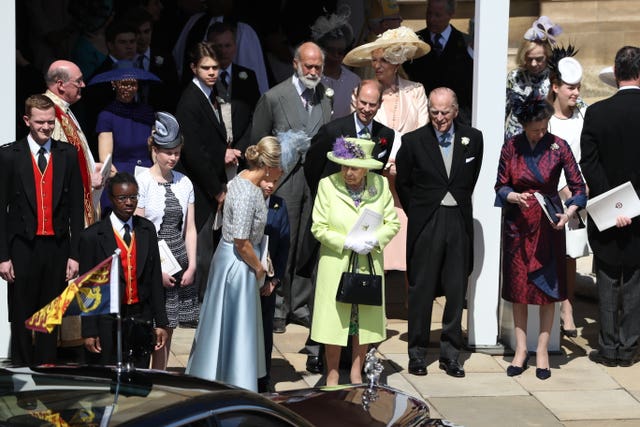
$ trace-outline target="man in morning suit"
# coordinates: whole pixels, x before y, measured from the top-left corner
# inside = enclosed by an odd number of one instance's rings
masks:
[[[255,72],[249,68],[240,65],[233,62],[237,52],[236,33],[236,26],[228,22],[217,22],[209,28],[207,39],[213,46],[220,62],[220,73],[219,78],[216,84],[220,96],[227,102],[231,100],[241,101],[247,104],[250,109],[250,114],[254,110],[260,95],[258,84]]]
[[[123,319],[131,317],[137,320],[153,322],[155,339],[155,350],[160,349],[166,342],[168,320],[166,314],[160,259],[156,232],[153,223],[142,217],[132,215],[137,207],[138,187],[135,177],[125,172],[119,172],[109,179],[106,189],[114,210],[107,217],[84,230],[80,238],[80,272],[86,272],[113,254],[116,249],[120,249],[120,313]],[[115,364],[117,360],[115,330],[115,318],[111,315],[82,316],[82,334],[87,355],[87,362],[93,364]],[[150,359],[150,353],[136,363],[136,367],[148,368]],[[123,342],[123,347],[135,344],[130,342]]]
[[[458,360],[463,343],[461,321],[468,279],[473,267],[473,236],[472,195],[480,170],[483,153],[483,136],[479,130],[453,121],[458,113],[457,97],[450,88],[435,88],[429,95],[429,109],[430,123],[403,136],[403,143],[396,158],[397,171],[396,189],[402,205],[408,216],[407,259],[409,286],[408,335],[409,373],[416,375],[426,375],[426,353],[429,342],[432,306],[437,288],[442,288],[446,299],[442,322],[439,367],[452,377],[464,377],[465,373]]]
[[[589,356],[594,362],[609,366],[630,367],[635,361],[640,335],[640,245],[640,217],[617,216],[615,227],[600,231],[591,220],[588,224],[589,243],[593,249],[599,300],[600,328],[598,347]],[[630,180],[637,194],[640,189],[640,146],[637,139],[640,132],[640,47],[625,46],[617,52],[614,65],[614,74],[619,90],[613,96],[589,106],[585,115],[581,138],[581,168],[590,191],[589,197],[594,197]]]
[[[349,137],[374,140],[375,145],[371,156],[386,165],[394,140],[394,131],[373,119],[382,104],[382,86],[375,80],[364,80],[357,86],[355,95],[356,111],[349,115],[335,119],[321,127],[313,138],[305,160],[304,169],[304,174],[312,196],[315,196],[319,180],[341,170],[338,164],[327,160],[326,154],[332,150],[336,139],[340,137]],[[382,170],[376,172],[383,173]]]
[[[426,11],[426,21],[427,27],[417,32],[417,35],[431,46],[431,51],[426,55],[402,64],[410,80],[422,83],[428,95],[436,87],[450,87],[456,94],[459,101],[459,121],[465,124],[470,124],[471,116],[473,81],[473,58],[469,51],[465,35],[449,23],[455,12],[456,0],[428,0]]]
[[[312,202],[302,168],[306,151],[306,144],[317,132],[319,128],[330,120],[332,112],[331,99],[325,92],[321,79],[324,62],[324,55],[320,47],[312,42],[305,42],[296,49],[293,62],[294,74],[262,95],[254,112],[251,135],[251,141],[255,143],[264,136],[273,135],[280,136],[284,156],[286,152],[293,160],[292,164],[283,164],[284,173],[276,194],[286,200],[289,215],[291,243],[286,273],[282,280],[282,289],[285,297],[286,313],[292,321],[310,326],[313,286],[310,279],[295,275],[297,256],[303,243],[307,223],[310,219]],[[309,353],[308,366],[317,366],[320,362],[318,345],[306,346]],[[283,139],[280,134],[295,130],[300,137],[291,137],[291,132]]]
[[[50,302],[64,290],[66,281],[76,276],[78,272],[78,239],[84,226],[83,205],[83,190],[76,149],[71,145],[51,138],[55,123],[55,104],[45,95],[33,95],[26,100],[24,120],[30,131],[26,138],[0,147],[0,276],[7,282],[9,318],[11,325],[10,357],[13,365],[22,366],[56,362],[58,329],[49,334],[29,331],[25,327],[25,320]]]

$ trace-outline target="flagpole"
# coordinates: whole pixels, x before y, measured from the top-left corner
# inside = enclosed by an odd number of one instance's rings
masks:
[[[122,343],[122,322],[120,310],[120,304],[119,291],[118,294],[117,309],[116,316],[117,338],[117,345],[116,349],[117,359],[116,370],[119,375],[123,370]],[[115,271],[116,275],[119,279],[119,272],[118,269],[120,265],[120,255],[121,251],[120,249],[116,249],[113,256],[116,262],[114,263],[116,266]],[[119,280],[118,281],[118,290],[119,288]]]

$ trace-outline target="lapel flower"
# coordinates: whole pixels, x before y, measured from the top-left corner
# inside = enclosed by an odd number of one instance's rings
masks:
[[[275,210],[278,210],[280,207],[281,206],[277,203],[276,202],[273,206],[274,211]]]
[[[155,56],[154,60],[155,64],[159,66],[163,65],[164,61],[164,58],[161,56]]]
[[[219,104],[221,105],[226,103],[226,101],[223,97],[217,96],[216,99],[218,103]]]
[[[377,194],[377,190],[375,186],[374,185],[370,185],[372,186],[368,187],[367,191],[370,197],[372,197],[376,195]]]
[[[553,151],[554,149],[554,151],[559,149],[559,145],[555,142],[550,145],[550,147]]]
[[[246,80],[248,78],[248,74],[244,71],[241,71],[238,75],[238,77],[242,80]]]
[[[328,98],[332,98],[333,97],[335,92],[334,91],[332,88],[327,87],[325,90],[325,94]]]
[[[470,139],[467,137],[462,137],[461,140],[461,144],[466,147],[470,142]]]
[[[382,137],[379,139],[379,143],[382,147],[386,147],[386,146],[388,142],[386,138]]]

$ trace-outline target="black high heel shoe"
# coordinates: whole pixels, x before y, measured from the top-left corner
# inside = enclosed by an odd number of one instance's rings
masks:
[[[536,368],[536,377],[541,380],[545,380],[551,377],[551,372],[550,368],[545,368],[547,369],[541,368]]]
[[[561,325],[561,333],[565,336],[569,338],[575,338],[578,336],[578,332],[577,329],[565,329],[564,326]]]
[[[522,374],[528,367],[529,356],[528,353],[521,367],[519,366],[509,365],[506,372],[508,377],[516,376]]]

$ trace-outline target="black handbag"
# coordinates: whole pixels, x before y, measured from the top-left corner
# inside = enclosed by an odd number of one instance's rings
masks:
[[[358,273],[358,257],[356,253],[352,251],[349,261],[348,271],[342,273],[336,296],[336,301],[346,303],[378,306],[382,306],[382,276],[376,275],[372,258],[370,254],[367,254],[370,273]]]

